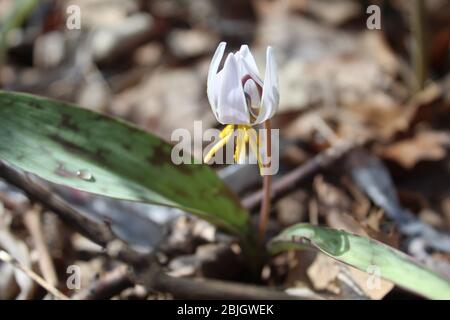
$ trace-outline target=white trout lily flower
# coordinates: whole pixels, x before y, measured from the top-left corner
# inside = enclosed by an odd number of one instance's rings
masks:
[[[249,142],[250,147],[255,154],[261,166],[259,147],[260,143],[255,130],[251,130],[253,126],[261,124],[271,118],[277,110],[279,102],[278,81],[277,67],[271,47],[266,48],[266,64],[264,80],[260,78],[260,73],[253,57],[247,45],[242,45],[239,51],[233,53],[229,53],[220,72],[219,67],[225,51],[226,43],[222,41],[217,48],[210,65],[207,82],[207,94],[210,105],[217,121],[226,126],[220,134],[220,141],[205,155],[204,162],[208,162],[218,150],[228,143],[233,136],[236,126],[237,132],[236,141],[235,160],[239,163],[245,162],[246,154],[246,143]]]

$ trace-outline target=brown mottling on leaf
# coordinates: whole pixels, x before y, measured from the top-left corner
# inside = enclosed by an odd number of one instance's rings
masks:
[[[61,127],[66,128],[76,132],[79,132],[80,130],[79,126],[75,123],[72,121],[72,117],[70,115],[66,114],[61,114],[60,128]]]
[[[51,139],[55,142],[61,145],[66,149],[75,153],[84,154],[84,155],[88,155],[90,154],[88,151],[72,142],[68,141],[56,134],[50,134],[49,137]]]
[[[169,154],[171,154],[173,146],[169,144],[166,144],[162,146],[164,151]]]
[[[231,191],[228,187],[224,186],[218,190],[218,191],[214,194],[218,196],[222,196],[226,199],[230,199],[230,198],[234,200],[236,204],[239,204],[240,202],[239,198],[237,197],[235,193],[231,192]]]
[[[30,101],[26,103],[28,104],[27,105],[30,107],[31,107],[35,109],[39,109],[40,110],[44,108],[42,104],[41,106],[41,104],[34,101]]]
[[[63,146],[67,151],[88,157],[88,158],[96,160],[100,162],[105,163],[107,158],[105,154],[108,151],[100,149],[98,149],[94,152],[88,151],[90,150],[85,149],[78,145],[70,141],[68,141],[56,134],[52,134],[48,136],[54,141]]]
[[[100,113],[95,113],[94,115],[93,113],[92,119],[95,121],[102,121],[106,119],[107,119],[106,116]]]
[[[105,163],[107,159],[107,155],[108,151],[100,148],[98,148],[95,152],[95,158],[99,161]]]
[[[153,153],[149,155],[145,158],[148,163],[152,166],[157,166],[161,167],[165,164],[173,164],[173,162],[171,158],[171,154],[166,152],[163,145],[161,145],[154,147],[153,152]],[[192,165],[181,164],[176,166],[176,169],[186,175],[192,175],[193,171],[193,169]]]
[[[122,143],[122,146],[125,150],[130,151],[131,149],[131,144],[127,143]]]
[[[0,97],[0,106],[6,105],[10,106],[14,106],[15,102],[14,100],[8,98],[2,97]]]

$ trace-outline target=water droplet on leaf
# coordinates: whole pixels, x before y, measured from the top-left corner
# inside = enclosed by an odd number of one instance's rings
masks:
[[[91,182],[95,182],[95,178],[92,174],[92,173],[87,170],[81,169],[83,170],[78,170],[76,174],[78,178],[82,179],[82,180]]]

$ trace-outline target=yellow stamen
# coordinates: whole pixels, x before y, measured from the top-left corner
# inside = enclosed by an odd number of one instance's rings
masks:
[[[234,125],[227,125],[220,133],[220,135],[219,133],[220,138],[225,138],[226,136],[230,134],[230,132],[232,133],[234,129]]]
[[[240,153],[241,143],[241,130],[243,130],[238,125],[236,141],[236,145],[234,155],[234,159],[237,163],[238,162]]]
[[[256,156],[257,162],[260,169],[263,167],[263,163],[260,150],[261,144],[261,139],[253,127],[245,125],[238,125],[237,127],[236,146],[234,156],[235,161],[239,164],[244,164],[246,159],[247,151],[246,143],[249,143],[250,149]],[[229,142],[230,138],[234,136],[234,125],[228,125],[220,132],[219,136],[221,139],[210,149],[204,158],[205,163],[209,162],[216,153]]]
[[[247,126],[239,125],[238,128],[237,136],[236,141],[236,147],[234,156],[235,160],[238,164],[243,164],[245,163],[246,151],[246,138],[245,140],[246,132],[248,127]]]
[[[245,143],[248,143],[249,142],[249,138],[248,131],[246,130],[245,129],[244,138]],[[252,130],[252,128],[248,129],[248,130]]]
[[[240,163],[245,164],[246,160],[247,150],[247,146],[246,148],[247,142],[246,144],[245,138],[247,130],[248,129],[244,129],[242,133],[241,140],[241,147],[240,149],[241,153],[238,158],[238,163]]]
[[[221,140],[211,148],[204,158],[204,163],[208,163],[211,159],[217,152],[219,150],[225,145],[227,144],[234,131],[234,125],[227,125],[221,132],[219,136],[221,137]]]
[[[262,163],[262,161],[261,156],[259,150],[259,140],[256,131],[252,128],[251,128],[246,132],[250,147],[251,151],[255,154],[257,159],[258,165],[261,169]]]

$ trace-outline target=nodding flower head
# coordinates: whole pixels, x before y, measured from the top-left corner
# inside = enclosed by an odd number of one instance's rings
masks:
[[[267,153],[263,150],[267,147],[262,143],[252,126],[260,124],[270,119],[275,113],[278,107],[279,101],[277,66],[272,51],[271,47],[267,47],[265,75],[262,81],[254,59],[247,45],[242,45],[239,51],[233,53],[229,53],[224,63],[223,69],[219,71],[219,67],[224,54],[226,43],[222,42],[217,48],[210,65],[207,82],[207,95],[213,112],[218,122],[226,125],[220,135],[220,139],[205,156],[204,162],[208,162],[216,152],[228,143],[236,133],[235,160],[239,163],[245,163],[246,155],[246,144],[249,143],[251,149],[256,156],[259,165],[262,166],[262,160],[261,155]]]
[[[219,71],[219,67],[224,54],[226,43],[222,41],[219,45],[212,59],[208,74],[207,87],[207,93],[210,105],[215,116],[218,121],[223,124],[244,125],[250,126],[261,123],[272,117],[278,108],[279,100],[277,66],[272,51],[272,47],[267,47],[266,58],[265,79],[261,79],[256,63],[247,45],[242,45],[239,51],[233,53],[229,53],[224,63],[223,69]]]

